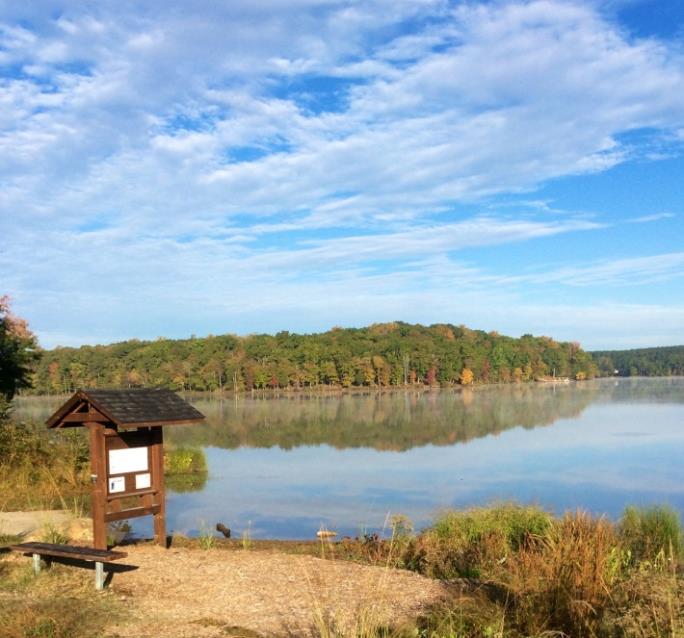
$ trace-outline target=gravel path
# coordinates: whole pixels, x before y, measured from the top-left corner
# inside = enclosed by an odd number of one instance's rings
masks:
[[[130,601],[130,622],[111,628],[115,636],[140,638],[162,636],[172,638],[250,635],[242,631],[227,629],[237,627],[268,635],[315,635],[323,617],[329,619],[345,634],[354,634],[359,622],[399,623],[416,616],[424,607],[437,601],[447,593],[441,583],[405,571],[366,566],[344,561],[325,560],[314,557],[263,551],[246,551],[165,549],[151,546],[126,547],[129,554],[124,563],[137,566],[137,570],[115,574],[111,587],[113,594]]]

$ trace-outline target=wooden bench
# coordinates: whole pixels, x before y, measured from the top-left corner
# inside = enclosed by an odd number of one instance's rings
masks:
[[[125,552],[95,549],[88,547],[66,545],[35,542],[28,542],[10,546],[11,550],[33,556],[33,564],[35,575],[39,574],[41,569],[41,557],[74,559],[82,561],[95,563],[95,586],[97,590],[103,590],[105,581],[104,570],[104,563],[118,560],[127,556]]]

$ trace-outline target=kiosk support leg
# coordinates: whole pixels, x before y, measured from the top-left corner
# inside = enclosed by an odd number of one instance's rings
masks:
[[[104,564],[101,562],[95,562],[95,586],[96,590],[104,590],[104,583],[105,579],[104,572]]]
[[[154,535],[156,543],[162,547],[166,547],[165,495],[164,482],[164,464],[163,441],[163,431],[161,427],[153,428],[153,443],[151,447],[151,455],[152,475],[154,483],[154,487],[157,493],[156,497],[159,508],[159,512],[154,515]]]
[[[93,520],[93,546],[97,549],[107,550],[107,533],[105,521],[106,497],[107,492],[106,481],[105,440],[104,427],[101,423],[90,422],[85,424],[89,430],[89,437],[91,461],[91,476],[92,480],[91,505]]]

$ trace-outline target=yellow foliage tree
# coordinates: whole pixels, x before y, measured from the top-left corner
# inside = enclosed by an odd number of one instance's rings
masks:
[[[474,376],[472,371],[469,368],[465,367],[460,374],[459,379],[461,385],[469,385],[473,383]]]

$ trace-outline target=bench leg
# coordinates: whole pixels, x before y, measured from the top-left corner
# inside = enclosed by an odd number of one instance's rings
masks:
[[[104,564],[101,562],[95,562],[95,586],[97,590],[104,590],[104,583],[105,579],[104,572]]]
[[[34,574],[37,575],[40,573],[41,569],[41,556],[35,553],[31,556],[33,556],[33,564]]]

